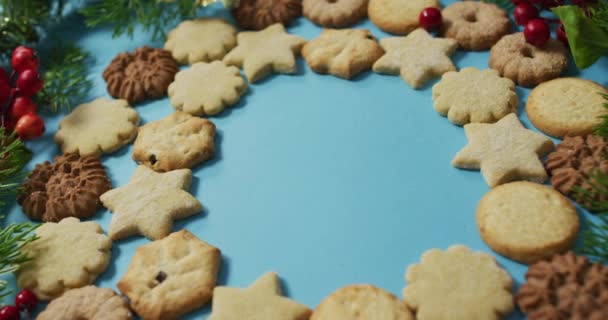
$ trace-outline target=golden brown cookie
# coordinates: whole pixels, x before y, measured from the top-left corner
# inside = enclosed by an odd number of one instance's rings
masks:
[[[362,19],[367,15],[367,10],[368,0],[303,0],[302,2],[303,14],[310,20],[316,24],[328,28],[341,28],[350,26]]]
[[[390,33],[402,35],[406,34],[416,29],[419,25],[419,16],[421,11],[428,7],[434,7],[439,8],[440,4],[438,0],[369,0],[368,11],[368,15],[371,21],[382,30]]]
[[[302,15],[302,7],[301,0],[240,0],[239,4],[232,12],[236,22],[242,29],[257,30],[261,30],[275,23],[280,23],[286,26],[293,20]]]
[[[442,32],[444,36],[458,41],[460,48],[467,50],[485,50],[490,48],[505,35],[509,33],[510,23],[507,13],[496,5],[491,3],[472,1],[460,1],[454,3],[442,10]]]
[[[519,85],[526,87],[532,87],[540,83],[556,78],[566,69],[568,61],[568,51],[560,41],[551,39],[541,48],[535,46],[526,42],[523,33],[519,32],[502,37],[491,49],[490,54],[489,66],[499,72],[501,76],[509,78]]]
[[[60,319],[65,320],[130,320],[134,318],[126,301],[112,290],[107,288],[100,288],[92,285],[76,289],[69,290],[61,296],[50,303],[43,312],[38,315],[37,320],[56,320]]]

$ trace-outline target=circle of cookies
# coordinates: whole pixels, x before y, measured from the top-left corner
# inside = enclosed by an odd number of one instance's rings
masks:
[[[87,218],[92,216],[101,205],[99,196],[111,188],[111,183],[102,164],[98,158],[90,156],[81,157],[74,153],[56,157],[53,164],[47,161],[37,165],[22,184],[23,191],[18,196],[17,201],[22,206],[25,213],[30,219],[39,220],[46,222],[56,222],[68,217]]]
[[[92,320],[132,320],[133,316],[126,301],[112,290],[107,288],[100,288],[92,285],[70,290],[50,303],[43,312],[38,315],[37,320],[51,320],[64,319],[71,320],[75,319]]]
[[[445,37],[454,39],[458,41],[460,48],[467,50],[485,50],[490,48],[505,35],[509,33],[510,23],[507,13],[495,4],[472,1],[463,1],[454,3],[442,10],[442,19],[443,17],[442,32]]]
[[[591,133],[602,121],[601,117],[608,114],[604,105],[605,99],[599,94],[608,94],[608,89],[592,81],[578,78],[558,78],[541,84],[531,91],[526,104],[526,110],[528,117],[534,126],[544,133],[556,137],[561,138],[567,135],[585,135]]]
[[[261,30],[275,23],[280,23],[286,26],[293,20],[302,15],[302,7],[301,0],[241,0],[238,5],[232,12],[236,22],[241,28],[251,30]]]
[[[418,28],[419,24],[419,16],[421,11],[428,7],[440,8],[440,4],[438,0],[370,0],[368,6],[368,15],[371,21],[377,26],[384,31],[394,34],[404,35]]]
[[[368,0],[302,0],[302,6],[303,14],[315,24],[328,28],[341,28],[350,26],[362,19],[367,15]]]
[[[568,61],[568,51],[560,41],[551,39],[541,48],[535,46],[526,42],[522,32],[504,36],[492,47],[490,53],[489,66],[499,72],[501,76],[509,78],[521,86],[528,87],[532,87],[540,83],[556,78],[566,69]]]
[[[482,239],[496,252],[513,260],[528,264],[550,257],[555,254],[569,250],[573,245],[579,230],[579,219],[575,208],[569,200],[552,188],[532,182],[519,181],[501,185],[493,189],[482,198],[477,209],[477,223]]]
[[[166,94],[168,86],[173,80],[175,75],[179,70],[179,65],[173,58],[170,52],[166,50],[146,47],[135,49],[135,53],[122,53],[116,56],[105,70],[102,75],[107,84],[108,93],[115,98],[125,99],[131,104],[135,104],[143,101],[147,99],[157,99],[162,97]]]

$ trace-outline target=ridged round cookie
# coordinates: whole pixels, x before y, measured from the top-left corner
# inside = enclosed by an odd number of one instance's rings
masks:
[[[504,36],[509,33],[510,23],[507,13],[495,4],[472,1],[464,1],[462,2],[456,2],[442,10],[442,19],[443,17],[442,32],[445,37],[454,39],[458,41],[460,48],[467,50],[485,50],[490,48]]]
[[[494,251],[511,259],[528,264],[550,257],[555,254],[564,252],[572,247],[579,230],[579,219],[575,208],[571,202],[557,191],[549,187],[531,182],[520,181],[501,185],[493,189],[482,198],[477,209],[477,224],[482,238]]]
[[[559,138],[569,135],[585,135],[591,133],[603,120],[599,117],[607,114],[604,104],[605,100],[599,93],[608,94],[608,89],[599,84],[589,80],[574,78],[559,78],[541,84],[531,91],[526,104],[526,110],[528,117],[535,127],[547,134]]]
[[[302,6],[303,14],[310,20],[316,24],[328,28],[341,28],[350,26],[362,19],[367,15],[367,10],[368,0],[302,0]]]
[[[425,8],[432,7],[440,8],[440,4],[438,0],[370,0],[368,7],[368,15],[371,21],[377,26],[384,31],[395,34],[407,34],[415,29],[420,25],[418,24],[420,12]]]
[[[406,306],[405,303],[391,293],[380,288],[370,285],[351,285],[337,290],[324,299],[315,310],[310,319],[311,320],[414,320],[413,315]]]
[[[51,302],[46,308],[36,319],[39,320],[55,320],[59,319],[68,320],[129,320],[134,318],[126,301],[111,289],[98,287],[91,285],[84,287],[70,290]]]

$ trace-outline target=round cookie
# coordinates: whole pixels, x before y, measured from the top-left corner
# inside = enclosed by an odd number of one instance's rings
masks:
[[[368,15],[371,21],[382,30],[390,33],[403,35],[412,31],[419,26],[418,22],[420,13],[424,8],[431,7],[439,8],[440,4],[438,0],[370,0],[368,7]]]
[[[608,89],[592,81],[576,78],[559,78],[541,84],[531,91],[526,104],[526,112],[533,125],[541,131],[549,135],[560,138],[569,135],[585,135],[590,133],[603,121],[600,117],[607,114],[604,104],[605,100],[599,93],[608,94]]]
[[[442,10],[442,19],[443,17],[442,32],[445,37],[454,39],[458,41],[460,48],[467,50],[485,50],[490,48],[504,36],[509,33],[510,23],[507,13],[496,5],[488,3],[472,1],[465,1],[461,2],[456,2]]]
[[[528,87],[532,87],[540,83],[556,78],[566,69],[568,60],[568,51],[560,41],[551,39],[541,48],[536,47],[526,42],[523,33],[519,32],[502,37],[491,49],[490,53],[489,66],[499,72],[501,76],[509,78],[521,86]]]
[[[367,10],[368,0],[302,0],[302,6],[303,14],[310,20],[316,24],[328,28],[341,28],[350,26],[362,19],[367,15]]]
[[[69,290],[60,297],[52,301],[46,308],[36,319],[39,320],[54,320],[58,319],[71,320],[132,320],[133,316],[126,301],[112,290],[107,288],[100,288],[92,285],[76,289]]]
[[[410,311],[406,307],[405,303],[389,292],[371,285],[351,285],[340,289],[334,292],[324,299],[315,310],[309,320],[412,320],[414,319]]]
[[[565,252],[572,247],[579,230],[579,219],[575,208],[570,201],[554,189],[538,184],[530,182],[521,181],[501,185],[493,189],[482,198],[477,209],[477,223],[482,239],[496,252],[511,259],[529,264],[551,256],[557,253]]]
[[[276,23],[280,23],[286,26],[293,20],[302,15],[302,7],[301,0],[241,0],[236,8],[232,12],[236,22],[241,28],[251,30],[261,30]]]

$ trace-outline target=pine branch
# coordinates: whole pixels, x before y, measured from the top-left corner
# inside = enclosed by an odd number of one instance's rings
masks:
[[[0,275],[14,272],[18,270],[20,266],[29,261],[33,258],[21,252],[23,246],[39,238],[32,232],[39,226],[28,222],[25,223],[11,224],[5,228],[0,229]],[[0,301],[9,294],[8,285],[6,281],[0,280]]]
[[[496,4],[496,5],[504,10],[508,13],[511,14],[513,11],[515,6],[511,0],[480,0],[483,2]]]
[[[585,190],[579,187],[574,189],[574,197],[577,201],[590,204],[589,210],[597,213],[596,218],[590,219],[585,219],[584,225],[586,225],[586,229],[582,233],[582,247],[577,250],[582,254],[587,255],[594,259],[603,263],[608,263],[608,174],[596,169],[595,173],[592,173],[586,182],[591,186],[591,191]],[[593,219],[599,220],[595,223]]]
[[[606,101],[605,101],[604,105],[603,105],[607,112],[607,114],[601,116],[602,120],[602,122],[595,130],[595,134],[596,134],[603,137],[608,139],[608,94],[604,94],[600,93],[600,95],[602,95]],[[608,22],[608,16],[607,18],[607,24]]]
[[[591,12],[592,20],[593,20],[595,24],[607,31],[608,31],[608,0],[600,0],[598,3],[597,7],[589,9],[591,10]]]
[[[62,1],[57,5],[53,7],[53,0],[0,0],[0,5],[1,9],[0,16],[0,48],[0,54],[2,59],[6,60],[14,48],[20,45],[33,45],[39,41],[39,29],[53,20],[60,15],[63,8]]]
[[[22,141],[17,138],[16,133],[12,133],[11,135],[7,135],[4,128],[0,128],[0,206],[5,205],[5,199],[10,196],[12,196],[16,193],[21,179],[25,175],[22,169],[31,160],[32,152],[28,149]]]

